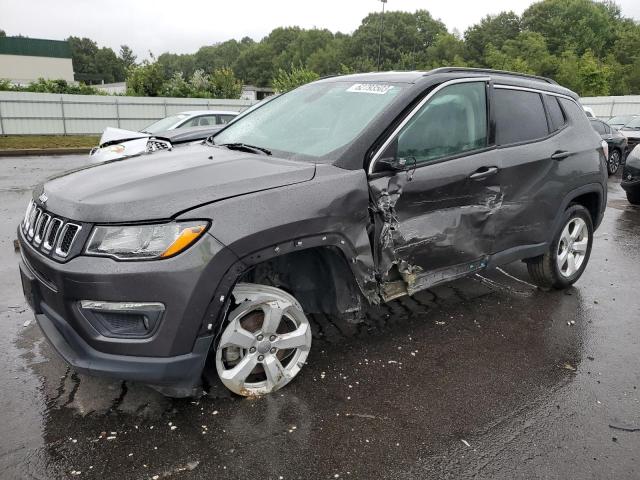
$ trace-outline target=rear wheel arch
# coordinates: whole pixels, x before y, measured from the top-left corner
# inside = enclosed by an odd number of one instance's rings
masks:
[[[583,205],[589,212],[595,230],[599,225],[599,223],[602,219],[603,206],[606,199],[602,185],[598,184],[589,184],[578,188],[570,192],[566,195],[556,216],[551,232],[555,232],[563,220],[564,212],[574,204]]]

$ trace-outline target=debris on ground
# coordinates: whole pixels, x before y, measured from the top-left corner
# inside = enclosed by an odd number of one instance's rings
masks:
[[[461,441],[465,446],[470,447],[470,446],[469,442],[463,439],[461,439]]]
[[[563,368],[571,371],[575,371],[578,369],[572,365],[568,363],[564,363]]]
[[[621,426],[610,424],[609,423],[609,427],[613,429],[628,432],[640,432],[640,427],[633,427]]]

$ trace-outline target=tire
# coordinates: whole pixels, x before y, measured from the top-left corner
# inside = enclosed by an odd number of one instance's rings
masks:
[[[614,175],[618,172],[622,161],[622,157],[620,151],[617,149],[613,148],[609,154],[609,158],[607,163],[607,167],[609,176]]]
[[[259,396],[271,393],[285,386],[296,376],[304,365],[311,346],[311,327],[298,301],[288,293],[278,288],[263,285],[239,283],[234,289],[233,293],[237,306],[228,315],[218,342],[215,348],[215,364],[218,375],[223,385],[232,392],[242,396]]]
[[[572,204],[565,212],[559,229],[555,234],[548,252],[538,257],[531,258],[526,261],[529,274],[536,285],[543,289],[565,289],[574,284],[584,272],[590,256],[593,240],[593,224],[589,211],[581,205]]]
[[[629,202],[630,203],[634,205],[640,205],[640,186],[638,189],[631,191],[627,191],[626,194],[627,198]]]

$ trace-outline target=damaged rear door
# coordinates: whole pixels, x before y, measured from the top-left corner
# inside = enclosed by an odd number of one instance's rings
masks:
[[[449,81],[432,90],[408,116],[375,156],[370,167],[370,192],[375,221],[374,246],[377,268],[383,282],[382,295],[386,300],[408,293],[412,294],[430,286],[462,276],[484,267],[495,243],[496,213],[500,207],[502,195],[499,180],[499,158],[490,140],[488,89],[488,79],[475,78]]]

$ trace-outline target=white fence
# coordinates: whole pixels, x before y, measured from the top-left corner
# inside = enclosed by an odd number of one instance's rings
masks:
[[[0,92],[0,134],[58,134],[62,135],[81,134],[100,134],[108,126],[137,131],[160,118],[183,111],[192,110],[222,110],[240,112],[256,102],[245,100],[187,98],[165,98],[87,95],[68,95],[22,92]]]
[[[640,95],[631,95],[627,96],[588,97],[580,98],[581,103],[592,108],[596,116],[603,119],[607,119],[617,115],[634,114],[640,114]]]

